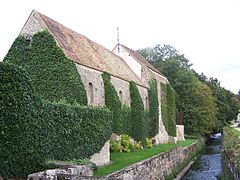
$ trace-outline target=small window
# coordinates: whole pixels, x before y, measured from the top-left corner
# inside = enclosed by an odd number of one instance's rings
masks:
[[[119,98],[121,102],[122,104],[123,102],[123,96],[122,91],[119,91]]]
[[[89,83],[88,93],[89,95],[89,103],[92,104],[94,103],[94,95],[93,84],[91,83]]]
[[[146,109],[149,109],[149,101],[147,96],[145,99],[145,105]]]

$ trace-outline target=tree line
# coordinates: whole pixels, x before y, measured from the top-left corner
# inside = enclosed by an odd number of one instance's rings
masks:
[[[188,134],[197,134],[206,135],[219,130],[230,123],[232,120],[236,119],[239,111],[240,105],[238,98],[238,96],[221,86],[220,81],[216,78],[210,77],[209,79],[204,73],[198,74],[192,67],[192,65],[187,58],[174,47],[170,45],[161,45],[159,44],[154,47],[150,47],[136,50],[145,58],[162,73],[167,77],[176,94],[176,103],[177,111],[183,112],[183,123],[185,126],[185,132]]]

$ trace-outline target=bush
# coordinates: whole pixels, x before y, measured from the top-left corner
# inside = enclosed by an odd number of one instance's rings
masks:
[[[142,142],[133,142],[135,141],[131,140],[131,137],[126,134],[122,134],[124,135],[121,135],[121,139],[120,140],[112,141],[110,143],[110,150],[114,152],[131,152],[142,148],[141,143]]]
[[[104,84],[105,96],[105,104],[112,112],[113,110],[113,132],[117,133],[118,134],[122,134],[123,130],[123,126],[122,111],[121,106],[122,106],[117,93],[114,87],[111,83],[110,79],[111,79],[110,75],[108,73],[104,72],[102,75],[103,80]]]
[[[23,36],[19,36],[14,42],[8,53],[4,59],[4,62],[8,62],[22,67],[27,71],[37,94],[42,99],[48,101],[57,101],[61,99],[65,99],[69,103],[74,103],[75,101],[83,105],[87,105],[87,98],[84,86],[81,80],[74,62],[66,57],[64,53],[61,48],[59,48],[51,34],[47,31],[43,31],[36,34],[32,37],[32,41],[31,46],[27,44],[25,39]]]
[[[130,89],[131,107],[131,117],[133,126],[132,127],[132,137],[137,141],[141,141],[145,147],[145,139],[147,136],[147,131],[148,125],[147,127],[147,122],[144,111],[144,106],[138,90],[136,85],[134,82],[130,82]]]
[[[158,134],[159,130],[159,110],[158,93],[157,86],[157,82],[155,79],[150,81],[150,88],[148,92],[149,96],[149,137],[153,137]]]
[[[33,86],[32,88],[31,82],[24,70],[8,64],[0,62],[0,67],[0,135],[0,176],[5,178],[12,177],[25,177],[26,175],[41,169],[44,164],[44,160],[42,152],[40,151],[42,142],[42,136],[40,124],[41,120],[39,117],[39,113],[38,108],[42,105],[40,100],[35,96]]]
[[[76,159],[87,158],[97,152],[101,150],[105,142],[109,140],[112,132],[111,125],[112,127],[112,113],[108,110],[99,108],[89,107],[82,107],[76,104],[72,105],[47,103],[44,108],[46,111],[46,115],[48,123],[48,128],[48,135],[46,139],[47,144],[45,147],[45,151],[49,159],[62,160],[71,160]]]
[[[148,138],[146,138],[146,147],[148,148],[152,148],[153,146],[152,140]]]

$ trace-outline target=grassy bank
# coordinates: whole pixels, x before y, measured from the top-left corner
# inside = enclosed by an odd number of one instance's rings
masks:
[[[126,167],[130,165],[143,160],[151,157],[160,153],[165,152],[174,148],[178,146],[185,147],[183,146],[187,146],[197,141],[197,139],[187,139],[184,141],[180,141],[176,144],[162,144],[154,147],[150,149],[137,150],[137,151],[126,153],[115,152],[111,152],[110,158],[112,163],[103,167],[99,168],[98,170],[94,172],[94,176],[104,176],[117,171]]]
[[[240,172],[240,131],[237,130],[231,127],[226,127],[222,130],[224,130],[223,143],[223,157],[227,159],[223,162],[222,168],[223,166],[222,176],[221,174],[221,179],[234,179],[232,170],[229,170],[229,169],[226,162],[227,161],[231,162],[234,167],[236,167],[236,171],[239,172]]]

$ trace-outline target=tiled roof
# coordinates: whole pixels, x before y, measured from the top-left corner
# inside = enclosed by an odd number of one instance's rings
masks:
[[[39,15],[46,25],[48,30],[50,31],[67,56],[72,60],[77,63],[103,72],[105,71],[114,76],[129,81],[133,81],[140,85],[144,86],[141,81],[124,61],[124,60],[106,48],[92,41],[86,37],[68,28],[46,16],[40,13],[36,12]]]
[[[119,45],[121,46],[129,52],[129,55],[130,53],[133,58],[134,58],[142,64],[146,66],[152,70],[156,72],[165,77],[162,73],[151,64],[143,57],[136,51],[133,50],[121,44]]]

